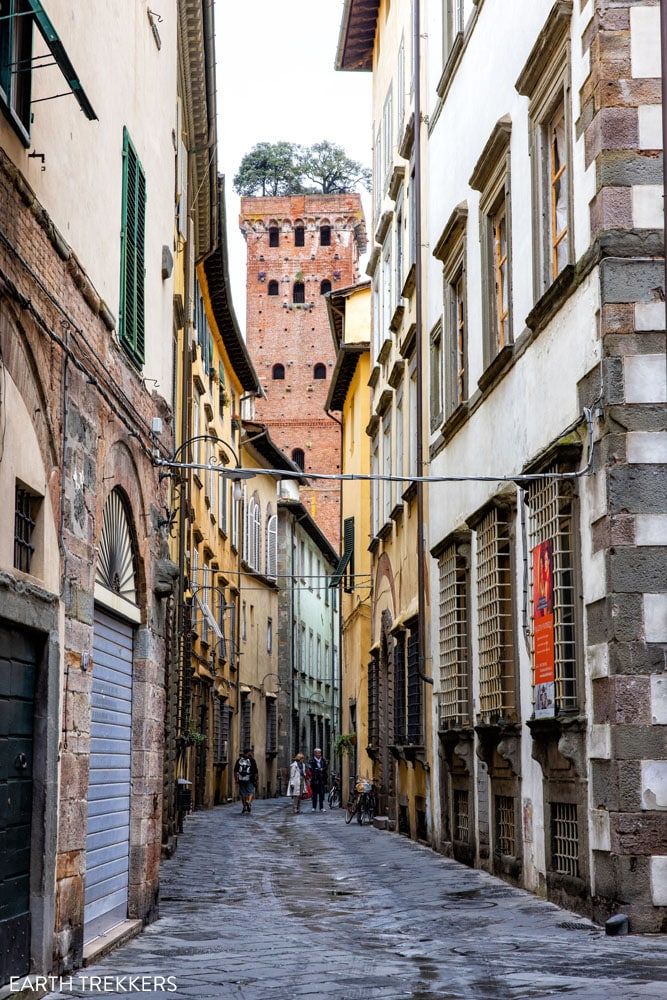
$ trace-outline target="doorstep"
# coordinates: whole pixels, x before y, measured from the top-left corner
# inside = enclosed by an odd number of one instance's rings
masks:
[[[94,939],[84,946],[83,953],[83,966],[86,967],[92,964],[117,947],[138,935],[143,927],[143,922],[139,919],[128,919],[117,925],[104,934]]]
[[[375,816],[373,820],[373,824],[376,829],[381,830],[393,831],[395,826],[394,822],[387,816]]]

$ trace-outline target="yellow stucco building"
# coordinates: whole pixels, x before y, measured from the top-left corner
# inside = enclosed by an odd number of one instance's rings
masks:
[[[341,733],[354,738],[354,751],[341,754],[343,801],[347,796],[350,778],[359,775],[371,777],[375,774],[374,762],[369,755],[368,702],[368,667],[371,643],[371,556],[368,548],[370,540],[370,484],[368,480],[342,482],[342,557],[340,565],[342,653],[341,666]],[[327,411],[340,411],[343,428],[341,472],[345,474],[368,475],[370,468],[370,447],[366,429],[370,416],[371,393],[368,384],[370,369],[370,345],[371,291],[370,282],[332,292],[328,301],[329,320],[337,356],[326,405]]]

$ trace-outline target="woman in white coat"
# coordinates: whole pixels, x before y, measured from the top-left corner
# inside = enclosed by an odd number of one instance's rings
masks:
[[[296,754],[290,767],[290,771],[288,789],[288,795],[292,797],[293,814],[300,813],[301,803],[301,797],[305,788],[305,772],[304,755],[301,753]]]

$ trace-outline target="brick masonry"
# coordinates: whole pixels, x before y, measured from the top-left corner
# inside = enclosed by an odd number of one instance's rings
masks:
[[[593,876],[599,917],[621,906],[630,913],[633,930],[664,930],[667,918],[664,876],[660,878],[660,855],[665,855],[665,814],[654,779],[667,755],[667,739],[651,676],[665,670],[667,633],[653,630],[646,611],[653,601],[667,613],[667,512],[664,493],[667,471],[659,433],[667,428],[665,384],[665,328],[662,213],[652,208],[652,188],[662,185],[662,153],[659,129],[647,127],[660,112],[658,0],[596,0],[583,36],[584,49],[590,51],[590,73],[580,92],[581,113],[577,131],[584,134],[587,165],[594,165],[598,188],[591,204],[591,237],[606,243],[611,260],[601,261],[601,305],[602,373],[605,385],[603,436],[596,449],[596,479],[606,501],[592,525],[593,549],[604,556],[606,596],[586,608],[592,695],[591,716],[597,731],[606,733],[604,757],[590,760],[591,803],[606,834],[593,842]],[[623,238],[628,229],[641,237],[633,244]]]
[[[240,221],[247,245],[247,342],[267,398],[257,401],[256,417],[269,426],[273,438],[291,457],[295,448],[304,450],[306,471],[340,472],[340,426],[323,411],[336,356],[329,326],[326,303],[320,289],[322,281],[329,281],[333,289],[351,286],[358,280],[358,257],[365,247],[365,230],[360,198],[357,194],[278,197],[247,197],[242,199]],[[334,546],[339,540],[339,484],[313,481],[301,494],[305,503]],[[304,304],[293,304],[293,286],[299,280],[305,286]],[[320,226],[331,225],[331,245],[320,245]],[[304,247],[295,247],[294,228],[301,225],[305,227]],[[279,228],[279,246],[270,247],[269,227]],[[272,379],[273,366],[284,365],[285,380]],[[315,365],[324,364],[327,378],[314,379]],[[268,295],[270,281],[278,281],[278,295]]]
[[[55,896],[51,916],[46,908],[33,912],[33,934],[38,926],[45,940],[40,971],[72,969],[82,963],[86,824],[91,722],[90,709],[91,670],[85,669],[84,654],[92,655],[95,569],[105,502],[112,488],[121,488],[127,500],[134,539],[140,624],[135,633],[133,691],[129,916],[148,922],[157,915],[161,831],[165,648],[167,541],[158,523],[166,496],[150,457],[151,418],[161,416],[164,430],[159,443],[166,453],[171,450],[171,417],[164,399],[149,392],[116,341],[112,314],[96,293],[81,265],[11,161],[0,151],[0,356],[32,415],[47,478],[61,549],[60,611],[49,634],[48,645],[57,652],[43,665],[44,715],[61,723],[55,740],[41,744],[35,723],[35,757],[43,756],[45,798],[37,795],[33,826],[48,831],[43,845],[46,856],[55,856]],[[47,619],[33,613],[45,595],[30,599],[31,589],[8,573],[0,580],[3,614],[21,626],[44,630]],[[12,612],[20,595],[26,613]],[[59,788],[54,794],[52,816],[48,791]],[[51,895],[47,879],[43,887],[43,897]]]

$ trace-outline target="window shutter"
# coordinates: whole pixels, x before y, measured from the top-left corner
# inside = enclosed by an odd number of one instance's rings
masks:
[[[145,228],[146,178],[126,127],[123,134],[123,182],[121,244],[121,297],[119,313],[119,329],[121,343],[135,364],[142,367],[145,355]]]

